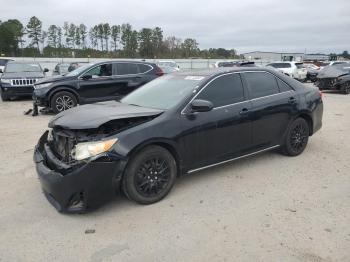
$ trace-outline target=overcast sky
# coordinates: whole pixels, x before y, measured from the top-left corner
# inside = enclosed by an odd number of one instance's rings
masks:
[[[163,30],[165,36],[173,35],[183,39],[189,37],[195,38],[199,43],[201,48],[215,47],[234,48],[240,53],[251,51],[302,52],[306,49],[307,53],[320,52],[341,52],[345,50],[350,50],[350,0],[286,0],[282,1],[274,0],[244,0],[240,1],[220,0],[215,1],[207,0],[192,1],[188,0],[150,0],[146,1],[138,0],[127,0],[123,1],[111,0],[4,0],[0,0],[0,20],[15,18],[26,24],[31,16],[35,15],[42,21],[45,29],[51,24],[63,25],[64,20],[78,24],[82,22],[89,26],[102,22],[113,24],[131,23],[138,30],[143,27],[151,27],[160,26]]]

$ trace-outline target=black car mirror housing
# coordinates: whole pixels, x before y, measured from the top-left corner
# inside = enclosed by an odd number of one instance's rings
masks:
[[[44,68],[44,71],[45,73],[50,71],[49,70],[48,68]]]
[[[213,105],[212,102],[206,100],[196,99],[191,102],[191,112],[207,112],[212,110],[213,109]]]

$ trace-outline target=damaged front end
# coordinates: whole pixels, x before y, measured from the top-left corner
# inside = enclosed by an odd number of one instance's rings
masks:
[[[342,92],[346,94],[350,94],[350,64],[348,67],[343,65],[338,65],[340,66],[329,66],[323,69],[319,74],[317,78],[316,85],[320,90],[337,90]]]
[[[65,116],[61,116],[50,122],[50,129],[43,134],[36,147],[34,155],[34,160],[44,194],[52,205],[60,212],[83,212],[87,209],[97,207],[113,197],[119,190],[121,180],[127,161],[127,157],[118,154],[113,146],[118,143],[117,135],[124,130],[131,128],[151,120],[159,114],[152,115],[148,114],[135,116],[110,119],[106,122],[98,126],[88,126],[84,121],[82,129],[70,129],[68,125],[69,121],[65,121]],[[79,126],[79,116],[74,123],[74,127]],[[64,122],[65,126],[57,125]],[[59,118],[61,121],[54,121]]]

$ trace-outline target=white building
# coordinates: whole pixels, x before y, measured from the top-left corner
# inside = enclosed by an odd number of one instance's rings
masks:
[[[254,52],[243,53],[244,59],[249,60],[259,60],[267,62],[274,61],[303,61],[304,55],[304,53],[284,53],[272,52],[252,51]]]

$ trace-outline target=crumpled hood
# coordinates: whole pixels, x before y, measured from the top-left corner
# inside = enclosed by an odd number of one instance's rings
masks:
[[[90,129],[97,128],[103,124],[108,122],[112,120],[141,117],[158,115],[164,112],[163,110],[157,109],[148,108],[120,103],[115,101],[107,101],[98,103],[85,105],[76,107],[66,111],[60,113],[52,118],[49,123],[49,128],[57,127],[61,127],[65,129],[70,129],[74,130],[83,129]]]
[[[350,68],[347,68],[335,66],[328,66],[326,67],[325,67],[321,70],[320,71],[318,75],[318,78],[335,78],[342,75],[349,74],[349,72]]]

